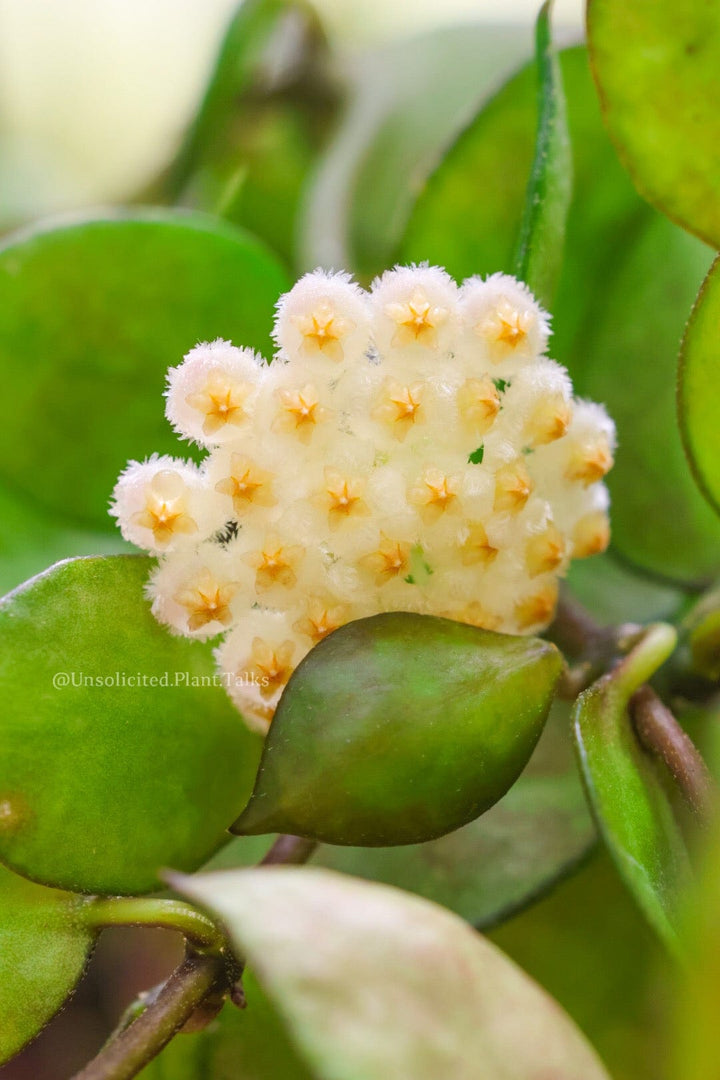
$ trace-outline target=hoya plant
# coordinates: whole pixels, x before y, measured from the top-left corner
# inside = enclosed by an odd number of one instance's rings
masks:
[[[3,380],[0,471],[4,600],[0,601],[0,1057],[8,1077],[58,1075],[48,1056],[32,1058],[90,966],[95,982],[115,977],[101,946],[108,930],[133,927],[173,930],[185,945],[177,968],[157,987],[146,986],[83,1067],[83,1013],[67,1006],[63,1058],[82,1080],[411,1080],[707,1080],[720,1074],[717,774],[720,750],[720,277],[712,253],[720,244],[720,8],[703,0],[590,0],[586,46],[553,48],[550,0],[539,11],[533,59],[519,38],[482,26],[415,37],[352,61],[333,55],[314,10],[292,0],[244,0],[230,24],[202,102],[173,162],[126,206],[9,231],[0,248],[0,359]],[[137,962],[137,938],[119,936]]]

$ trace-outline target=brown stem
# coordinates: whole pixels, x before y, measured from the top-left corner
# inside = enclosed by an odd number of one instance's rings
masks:
[[[311,840],[290,835],[284,834],[277,837],[272,846],[260,862],[259,866],[278,865],[296,865],[305,864],[318,846],[317,841]]]
[[[699,819],[707,820],[716,794],[714,783],[698,750],[671,712],[658,697],[649,685],[644,685],[632,696],[630,709],[636,733],[641,744],[650,753],[661,759],[669,770],[686,802]]]
[[[102,1048],[96,1057],[75,1076],[74,1080],[131,1080],[161,1051],[192,1015],[215,986],[224,978],[225,968],[224,957],[214,953],[193,953],[188,955],[167,981],[151,1004],[127,1027],[122,1030]]]

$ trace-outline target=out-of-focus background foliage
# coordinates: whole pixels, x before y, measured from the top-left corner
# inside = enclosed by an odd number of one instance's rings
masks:
[[[215,209],[260,235],[295,271],[320,262],[341,266],[351,246],[356,270],[369,277],[399,250],[407,257],[434,257],[432,235],[423,233],[424,214],[437,225],[439,188],[429,188],[401,245],[402,227],[412,208],[414,168],[421,159],[428,164],[474,114],[480,101],[531,56],[535,0],[314,0],[330,46],[322,80],[282,67],[286,40],[278,40],[260,85],[241,102],[242,114],[192,178],[184,174],[179,151],[213,67],[235,0],[0,0],[0,229],[4,232],[50,214],[112,204],[149,202],[172,189],[184,205]],[[558,999],[598,1048],[615,1080],[658,1080],[663,1049],[655,1034],[666,1022],[669,994],[664,960],[605,857],[596,856],[545,899],[492,932],[497,942]],[[0,1071],[1,1080],[60,1080],[89,1060],[134,994],[161,980],[176,962],[180,943],[164,932],[112,931],[106,934],[72,1003],[20,1057]],[[585,271],[578,254],[587,235],[595,283],[604,282],[603,259],[622,238],[613,234],[602,251],[595,244],[598,220],[617,206],[618,229],[630,221],[645,246],[643,267],[668,247],[667,233],[678,246],[678,282],[666,275],[647,300],[648,310],[663,309],[669,324],[656,331],[670,368],[684,317],[711,256],[709,250],[681,235],[637,201],[616,160],[589,150],[578,174],[581,196],[597,176],[607,184],[576,207],[573,227],[577,240],[560,297],[561,308]],[[17,525],[0,544],[0,556],[9,555],[13,574],[0,582],[0,592],[57,558],[91,550],[118,550],[115,534],[59,533],[42,544],[31,508],[0,490]],[[625,564],[606,559],[603,572],[575,582],[603,618],[622,616],[632,594],[633,616],[640,619],[678,607],[676,588],[641,577],[630,580]],[[600,336],[567,320],[556,327],[563,360],[580,356],[576,373],[582,383],[582,358],[609,354],[624,320],[626,298],[641,274],[630,256],[616,290],[609,285]],[[508,185],[509,223],[524,189],[532,118],[523,104],[532,100],[528,73],[505,97],[488,124],[519,116],[517,132],[509,125],[496,190]],[[571,118],[576,134],[600,128],[581,54],[566,57]],[[559,44],[582,39],[581,0],[559,0],[555,20]],[[621,513],[617,531],[625,554],[651,572],[657,570],[657,551],[645,549],[642,530],[623,535]],[[625,331],[612,375],[625,374],[625,355],[656,346]],[[451,272],[466,273],[460,232]],[[668,567],[673,583],[687,579],[686,566]],[[580,390],[603,399],[605,387],[582,384]],[[325,48],[310,33],[305,55]],[[707,548],[703,516],[698,529],[703,553]],[[353,188],[350,208],[337,194]],[[613,496],[623,509],[621,479]],[[34,537],[28,555],[22,529]],[[672,388],[668,383],[667,406],[672,413]],[[501,200],[486,213],[502,212]],[[482,162],[482,130],[476,144]],[[693,492],[702,514],[711,515]],[[445,203],[451,220],[456,203]]]
[[[233,0],[0,0],[0,224],[5,224],[46,213],[122,199],[143,187],[168,160],[197,104],[227,22],[237,5]],[[314,0],[334,45],[347,56],[413,34],[466,21],[504,23],[516,27],[521,52],[530,55],[530,34],[537,7],[534,0],[442,0]],[[560,0],[555,18],[561,30],[580,32],[582,4],[576,0]]]

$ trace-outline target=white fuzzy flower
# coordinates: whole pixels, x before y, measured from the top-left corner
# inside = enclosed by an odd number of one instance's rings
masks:
[[[242,430],[249,426],[265,362],[250,349],[237,348],[228,342],[219,339],[211,343],[198,345],[187,354],[182,364],[169,370],[166,394],[166,415],[175,430],[183,437],[208,447],[229,442]]]
[[[408,267],[397,267],[384,273],[373,282],[370,296],[375,344],[382,359],[399,374],[412,370],[413,361],[417,371],[432,370],[432,363],[452,349],[457,339],[459,326],[457,285],[444,270],[426,265]]]
[[[110,513],[117,518],[123,537],[130,542],[154,554],[162,553],[185,547],[202,539],[207,513],[207,501],[200,470],[192,463],[166,456],[153,455],[144,462],[131,461],[121,475],[114,489]]]
[[[200,467],[167,457],[130,464],[117,483],[112,509],[126,538],[163,557],[147,588],[155,616],[173,632],[200,639],[226,635],[215,653],[229,692],[250,725],[264,732],[293,669],[314,645],[346,622],[382,611],[404,610],[439,615],[510,634],[543,630],[553,616],[559,583],[571,559],[603,552],[609,542],[608,495],[603,479],[613,460],[615,428],[601,406],[575,400],[567,372],[546,356],[549,320],[524,284],[503,274],[471,279],[460,288],[441,269],[420,265],[387,271],[366,294],[344,274],[309,273],[279,302],[275,332],[279,352],[270,366],[250,351],[219,341],[196,347],[168,377],[167,414],[178,431],[210,451]]]
[[[465,342],[469,357],[476,356],[481,362],[499,365],[505,362],[508,368],[516,366],[518,362],[531,361],[545,352],[550,331],[549,318],[525,285],[509,275],[496,273],[484,280],[478,277],[470,278],[463,284],[460,301],[465,331]]]
[[[325,367],[331,370],[332,365],[355,361],[368,347],[368,311],[367,296],[346,273],[326,273],[320,269],[303,276],[290,291],[281,298],[278,304],[274,335],[281,357],[292,362],[298,360],[321,370]]]

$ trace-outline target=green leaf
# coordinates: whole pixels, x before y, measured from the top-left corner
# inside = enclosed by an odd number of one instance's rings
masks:
[[[699,494],[687,464],[678,427],[675,395],[677,350],[684,322],[710,258],[703,244],[655,215],[635,233],[632,249],[618,264],[603,295],[601,319],[588,311],[584,367],[574,379],[579,393],[606,403],[617,426],[619,447],[615,466],[608,475],[614,547],[631,561],[668,579],[696,583],[717,574],[720,555],[720,522]]]
[[[45,888],[17,876],[4,868],[0,868],[0,1036],[0,1065],[8,1060],[37,1035],[72,993],[84,970],[93,942],[93,936],[76,916],[81,899],[68,893]],[[0,802],[0,820],[3,816],[3,804]]]
[[[716,260],[701,288],[688,323],[681,350],[678,378],[678,406],[681,429],[687,454],[700,488],[716,511],[720,513],[720,404],[720,351],[717,329],[720,318],[720,260]]]
[[[175,1038],[156,1059],[139,1074],[140,1080],[240,1080],[311,1080],[315,1079],[295,1049],[277,1012],[258,983],[252,970],[246,969],[243,975],[243,987],[248,1007],[243,1012],[228,1004],[211,1024],[190,1038]]]
[[[348,81],[345,118],[321,161],[308,195],[301,221],[302,262],[309,270],[317,265],[350,267],[367,279],[387,268],[396,257],[397,243],[428,170],[465,123],[468,113],[494,88],[499,79],[529,55],[525,31],[517,28],[467,25],[434,28],[431,33],[420,34],[355,54],[345,65]]]
[[[481,817],[444,837],[423,844],[371,849],[321,845],[312,858],[312,863],[402,888],[445,906],[480,928],[494,925],[531,902],[578,866],[596,840],[569,740],[568,706],[556,702],[546,728],[526,769],[504,797]]]
[[[698,493],[685,464],[675,416],[676,350],[692,300],[710,261],[707,249],[644,204],[631,185],[604,130],[585,50],[576,48],[560,54],[574,158],[574,196],[568,220],[565,255],[554,311],[553,356],[568,368],[578,394],[604,402],[619,427],[617,463],[608,478],[612,495],[613,547],[630,564],[685,585],[720,572],[720,527]],[[513,269],[512,246],[520,225],[525,197],[524,178],[531,166],[536,119],[534,65],[520,72],[481,110],[429,178],[414,207],[399,253],[401,262],[428,261],[444,266],[457,278]]]
[[[538,123],[534,159],[529,180],[516,260],[516,276],[528,284],[540,301],[548,308],[552,307],[561,270],[567,218],[572,194],[572,161],[561,69],[552,44],[550,21],[553,0],[546,0],[538,17],[536,31],[536,58],[539,80],[538,107]]]
[[[112,486],[127,460],[156,452],[178,453],[178,444],[162,414],[162,394],[166,373],[196,342],[221,337],[268,352],[275,301],[288,284],[278,264],[257,241],[233,228],[204,217],[175,211],[144,211],[103,219],[62,224],[11,237],[0,250],[0,357],[6,406],[0,426],[0,479],[26,497],[34,499],[50,521],[113,529],[106,510]]]
[[[620,155],[641,194],[672,219],[716,248],[720,246],[720,124],[715,93],[720,56],[720,26],[714,4],[699,0],[590,0],[588,7],[588,37],[592,63],[608,128]]]
[[[449,835],[423,844],[376,848],[321,845],[311,857],[311,863],[402,888],[444,905],[481,929],[496,924],[533,901],[562,878],[573,872],[595,843],[596,833],[588,809],[571,746],[568,704],[556,701],[538,744],[525,770],[506,795],[480,818]],[[270,845],[269,838],[241,837],[222,849],[205,869],[227,869],[252,865],[260,860]]]
[[[71,560],[57,565],[7,596],[0,606],[0,698],[3,710],[0,740],[0,858],[19,872],[44,883],[86,892],[126,894],[156,889],[159,869],[169,864],[195,870],[222,844],[226,829],[248,798],[259,756],[259,739],[249,732],[220,685],[215,685],[210,647],[171,636],[154,621],[142,591],[152,561],[135,555]]]
[[[463,922],[440,907],[396,890],[313,868],[276,867],[188,877],[173,874],[173,885],[222,919],[239,954],[246,957],[270,999],[274,1002],[301,1054],[321,1080],[406,1080],[426,1080],[474,1075],[521,1080],[579,1080],[607,1080],[607,1074],[580,1033],[549,997],[496,949]]]
[[[374,846],[414,843],[443,835],[476,818],[503,795],[523,770],[543,728],[562,663],[556,648],[538,639],[500,635],[448,620],[405,613],[379,615],[347,624],[320,643],[299,666],[283,695],[266,740],[252,800],[232,829],[241,834],[286,832],[338,844]]]
[[[579,759],[589,800],[601,833],[623,879],[651,924],[672,952],[679,952],[677,909],[681,889],[691,878],[686,846],[659,772],[640,746],[634,732],[628,710],[629,698],[654,672],[672,651],[676,638],[675,632],[666,624],[656,624],[622,662],[578,698],[574,712],[574,727]]]

